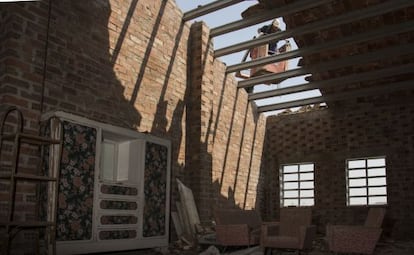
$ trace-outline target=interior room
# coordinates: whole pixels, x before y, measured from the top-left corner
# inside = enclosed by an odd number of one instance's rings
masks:
[[[247,254],[403,254],[414,254],[414,46],[414,2],[410,0],[211,0],[196,1],[175,0],[20,0],[0,2],[0,254]]]

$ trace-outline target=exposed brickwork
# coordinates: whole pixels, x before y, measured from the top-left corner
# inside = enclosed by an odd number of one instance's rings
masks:
[[[0,104],[17,106],[22,110],[26,120],[25,131],[37,132],[40,113],[58,110],[71,113],[95,120],[144,132],[172,140],[172,202],[177,199],[175,177],[179,177],[193,189],[202,221],[211,221],[213,207],[218,206],[238,206],[242,208],[256,207],[256,198],[265,125],[265,117],[254,115],[254,105],[249,104],[245,90],[237,90],[234,77],[225,77],[225,67],[223,63],[214,60],[208,34],[209,30],[205,25],[194,24],[190,41],[190,23],[180,23],[182,15],[174,1],[124,0],[97,0],[93,1],[51,0],[50,13],[48,1],[3,4],[1,10],[1,28],[0,54],[0,67],[7,72],[1,73]],[[19,208],[28,211],[33,205],[33,187],[24,185],[18,193]],[[34,159],[29,157],[23,159],[24,167],[29,166]],[[27,214],[28,219],[34,215]],[[0,193],[3,199],[5,193]]]
[[[41,107],[44,112],[58,110],[69,112],[95,120],[154,134],[173,141],[172,162],[173,175],[178,174],[185,164],[185,120],[187,60],[187,49],[189,26],[180,22],[182,14],[174,1],[52,1],[50,17],[48,1],[2,4],[1,10],[0,73],[0,100],[2,108],[8,105],[18,106],[25,118],[25,131],[36,133]],[[25,213],[16,215],[17,220],[32,219],[34,186],[20,185],[15,205]],[[23,167],[30,171],[31,158],[22,156],[21,161]],[[15,246],[28,241],[18,238],[12,242]],[[44,104],[41,106],[43,80],[44,82]],[[2,183],[1,190],[6,190],[8,186]],[[3,212],[7,208],[1,205]],[[1,193],[2,199],[5,193]]]
[[[414,106],[410,98],[414,95],[412,91],[404,95],[397,93],[392,95],[373,98],[357,99],[335,106],[323,110],[271,117],[267,119],[266,148],[266,163],[267,177],[272,177],[270,181],[266,183],[271,197],[267,202],[272,208],[269,215],[276,215],[279,207],[279,185],[278,170],[280,164],[306,162],[315,162],[315,223],[319,223],[319,230],[324,232],[324,226],[328,223],[362,223],[367,213],[366,207],[346,207],[345,160],[351,158],[378,156],[386,156],[387,167],[388,203],[384,233],[397,239],[402,238],[413,238],[414,219],[412,202],[414,198],[411,189],[414,178],[414,133]]]
[[[46,32],[44,28],[47,17],[42,10],[47,10],[47,4],[42,1],[28,5],[23,3],[9,4],[2,4],[1,10],[0,41],[0,111],[11,105],[16,106],[22,111],[25,117],[24,128],[27,133],[37,133],[39,116],[41,87],[44,53],[44,40]],[[35,213],[35,184],[19,181],[16,187],[15,207],[16,211],[15,220],[33,220]],[[22,154],[19,159],[20,173],[35,173],[36,158],[32,157],[37,154],[37,148],[25,145],[21,149]],[[36,236],[29,231],[22,231],[14,239],[13,247],[25,247],[29,253],[33,248],[32,244]],[[7,202],[8,198],[9,182],[1,179],[0,186],[1,199],[0,204],[0,220],[4,221],[9,206]],[[8,171],[11,163],[11,155],[12,143],[5,142],[1,156],[1,171]],[[13,112],[9,117],[7,123],[7,131],[14,130],[16,116]],[[3,226],[0,231],[4,231]],[[21,246],[22,242],[26,246]]]
[[[275,217],[279,208],[278,167],[281,163],[315,162],[316,199],[315,218],[322,232],[325,223],[347,223],[362,222],[367,210],[361,207],[345,208],[345,181],[344,162],[348,157],[387,155],[388,205],[387,222],[395,224],[386,230],[395,238],[413,237],[413,194],[411,187],[413,182],[414,116],[412,101],[413,92],[396,92],[391,95],[338,103],[328,109],[270,118],[264,139],[265,117],[254,114],[254,106],[249,104],[245,90],[237,90],[235,78],[224,75],[225,65],[212,57],[212,46],[209,40],[209,29],[200,22],[192,26],[190,39],[190,25],[179,22],[182,16],[174,1],[124,0],[61,0],[52,2],[49,16],[49,1],[3,4],[0,13],[0,106],[15,105],[22,110],[26,120],[25,131],[37,132],[40,111],[62,110],[96,120],[153,134],[172,140],[172,161],[173,177],[180,177],[193,189],[202,222],[212,218],[212,208],[219,206],[259,207],[269,219]],[[285,18],[289,29],[314,20],[320,16],[337,15],[345,10],[364,7],[362,1],[336,1],[337,9],[325,6],[321,11],[301,13]],[[21,184],[16,203],[25,213],[16,216],[20,219],[32,219],[34,185]],[[339,31],[334,29],[296,39],[300,47],[320,43],[326,38],[363,32],[348,26]],[[376,27],[378,21],[396,23],[412,16],[407,10],[372,20],[365,25],[370,28]],[[32,172],[33,158],[25,155],[21,160],[26,171]],[[330,60],[334,53],[306,59],[307,63]],[[261,166],[263,140],[266,140],[265,165]],[[412,42],[412,35],[403,34],[401,42]],[[352,53],[354,48],[340,51],[345,55]],[[177,196],[173,180],[173,202]],[[0,191],[8,187],[0,182]],[[387,44],[400,43],[391,39]],[[0,204],[0,210],[4,211],[4,204]],[[5,193],[0,193],[3,202]],[[380,1],[366,1],[373,4]]]
[[[409,189],[413,182],[413,110],[413,105],[409,98],[413,96],[413,90],[409,87],[386,94],[380,91],[380,86],[392,88],[395,82],[411,80],[412,74],[376,78],[374,75],[370,81],[362,81],[344,84],[331,83],[321,88],[322,95],[328,99],[341,93],[356,92],[348,95],[349,101],[329,102],[329,108],[289,115],[268,118],[266,137],[266,177],[273,176],[272,180],[266,179],[264,207],[269,218],[277,216],[279,205],[279,184],[278,173],[279,165],[284,163],[315,162],[316,197],[315,218],[321,231],[326,223],[353,223],[362,222],[366,214],[366,207],[346,207],[345,172],[345,159],[356,157],[379,156],[387,156],[388,208],[386,223],[386,232],[396,238],[413,238],[412,224],[413,218],[411,201],[413,197]],[[405,48],[413,41],[413,33],[410,31],[381,37],[368,37],[364,40],[304,55],[299,63],[305,67],[311,67],[312,76],[306,78],[311,81],[325,80],[385,68],[400,66],[413,62],[412,55],[403,53]],[[335,26],[325,27],[315,31],[310,31],[293,35],[298,47],[304,50],[311,47],[372,32],[390,26],[401,25],[413,19],[413,6],[392,11],[382,6],[384,13],[367,17],[356,15],[351,21]],[[392,0],[377,0],[369,1],[345,0],[325,3],[315,7],[289,14],[283,17],[287,30],[292,31],[347,14],[357,10],[362,12],[370,8],[377,8],[381,4],[392,4]],[[342,60],[347,57],[376,53],[377,50],[396,48],[396,52],[389,57],[378,60],[351,62],[348,66],[332,69],[328,62]],[[297,0],[258,0],[261,4],[270,8],[278,8],[288,4],[297,3]],[[361,89],[372,89],[365,92],[375,96],[361,97]],[[315,68],[320,64],[326,64],[325,68]]]
[[[414,40],[414,36],[411,30],[406,32],[379,37],[369,37],[364,40],[360,40],[354,43],[327,49],[314,54],[306,54],[301,61],[302,66],[311,66],[339,60],[343,58],[365,54],[374,53],[381,50],[389,50],[400,46],[401,50],[397,50],[390,56],[384,59],[379,60],[363,61],[353,62],[347,66],[336,68],[322,68],[312,71],[312,76],[308,78],[313,81],[330,79],[345,76],[354,73],[359,73],[384,68],[407,64],[413,62],[412,55],[403,53],[403,47],[409,46]],[[326,28],[322,28],[318,31],[295,35],[294,38],[299,48],[303,48],[334,41],[343,38],[349,38],[379,30],[379,29],[398,25],[412,20],[414,16],[413,7],[411,7],[394,10],[375,15],[362,18],[357,17],[353,20],[337,26],[331,26]],[[347,0],[331,2],[309,9],[297,12],[284,17],[287,28],[293,30],[299,27],[319,22],[323,20],[330,19],[357,11],[362,12],[372,8],[378,8],[378,6],[392,3],[392,0],[375,0],[369,1]],[[406,77],[396,76],[378,79],[373,77],[371,81],[349,84],[338,84],[335,86],[325,86],[321,88],[322,94],[327,95],[364,88],[371,88],[383,84],[388,84],[406,79]],[[261,0],[264,2],[271,2],[267,0]],[[292,1],[285,0],[287,3]],[[378,53],[380,57],[382,53]]]
[[[38,125],[37,126],[40,97],[44,54],[44,40],[46,32],[45,26],[47,19],[47,15],[43,16],[38,16],[42,9],[47,10],[47,4],[40,2],[29,5],[23,3],[7,4],[2,4],[2,11],[4,20],[2,21],[1,46],[0,64],[1,66],[0,79],[1,93],[0,97],[2,108],[8,105],[15,105],[22,109],[26,119],[25,128],[28,132],[36,132]]]
[[[231,75],[225,76],[225,65],[218,60],[214,60],[212,56],[212,44],[209,40],[209,30],[203,23],[196,23],[192,25],[191,36],[191,82],[190,109],[187,123],[188,127],[189,143],[187,156],[189,157],[187,170],[190,184],[197,197],[197,203],[201,220],[206,221],[212,219],[212,212],[215,207],[229,207],[236,206],[242,208],[256,208],[256,195],[259,179],[261,156],[263,145],[265,119],[263,115],[256,116],[254,106],[247,101],[247,93],[243,90],[238,90],[235,78]]]

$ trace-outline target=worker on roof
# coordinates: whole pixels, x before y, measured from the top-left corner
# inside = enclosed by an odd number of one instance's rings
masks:
[[[264,35],[282,31],[279,27],[279,23],[277,19],[274,19],[271,25],[266,25],[258,29],[258,33]],[[277,51],[277,41],[273,41],[275,42],[269,42],[268,53],[270,55],[272,55],[276,53]]]

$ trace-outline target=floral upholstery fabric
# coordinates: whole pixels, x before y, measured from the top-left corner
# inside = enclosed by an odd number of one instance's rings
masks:
[[[120,197],[119,200],[111,200],[110,198],[101,200],[99,205],[100,209],[105,209],[100,212],[104,214],[100,216],[99,223],[106,226],[111,225],[114,227],[110,230],[105,230],[99,231],[99,239],[104,240],[108,240],[131,239],[136,238],[137,234],[136,227],[132,224],[137,224],[138,220],[136,213],[138,206],[138,201],[123,201]],[[130,187],[115,185],[102,184],[100,188],[101,195],[104,196],[107,194],[112,195],[116,195],[122,197],[130,199],[130,198],[138,195],[138,189],[134,187]],[[129,210],[131,215],[112,215],[112,212],[107,212],[106,209],[113,210]],[[129,229],[118,230],[120,224],[122,228],[128,227]]]
[[[132,216],[103,216],[100,218],[101,224],[105,225],[120,224],[136,224],[137,222],[137,218],[138,217],[130,215]]]
[[[132,239],[136,237],[137,236],[137,232],[134,230],[110,230],[108,231],[100,231],[99,234],[99,239],[103,240],[122,239]]]
[[[166,221],[166,212],[167,164],[168,150],[166,146],[161,145],[149,142],[147,142],[145,156],[144,189],[145,203],[143,217],[143,237],[160,236],[165,235]]]
[[[126,210],[136,210],[137,208],[137,203],[135,202],[124,201],[106,200],[102,200],[100,203],[101,210],[102,209],[107,209]]]
[[[57,220],[56,241],[92,240],[93,235],[93,225],[94,177],[96,153],[97,129],[69,122],[63,121],[63,146],[61,162],[57,214]],[[166,225],[168,148],[163,145],[147,142],[145,147],[144,194],[145,203],[143,210],[143,237],[162,236],[166,234]],[[138,188],[106,184],[101,183],[97,192],[105,196],[98,205],[101,210],[129,210],[131,215],[101,215],[96,224],[107,225],[114,225],[114,229],[97,230],[99,240],[135,239],[138,235],[136,228],[139,216],[135,214],[138,207],[138,202],[130,199],[138,194]],[[115,199],[111,197],[105,198],[106,195],[125,196],[125,199]],[[129,225],[128,229],[118,229],[122,225]]]
[[[102,185],[101,188],[101,192],[104,194],[108,194],[125,195],[134,196],[138,194],[138,192],[137,188],[120,186],[108,185]]]
[[[94,188],[95,153],[96,149],[96,129],[64,121],[63,124],[63,148],[62,152],[57,213],[57,227],[56,238],[58,241],[81,240],[90,240],[92,237],[92,215]]]

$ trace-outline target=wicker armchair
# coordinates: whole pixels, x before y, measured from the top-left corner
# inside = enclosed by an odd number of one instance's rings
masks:
[[[261,219],[259,214],[254,210],[226,209],[216,209],[214,213],[215,215],[216,227],[215,225],[216,233],[216,239],[218,244],[224,246],[247,246],[259,244],[260,238],[260,233]]]
[[[272,224],[262,224],[261,243],[265,254],[266,254],[273,249],[289,249],[296,250],[299,252],[306,252],[312,249],[312,244],[316,234],[316,226],[311,225],[312,217],[312,212],[310,208],[287,207],[289,208],[281,208],[279,226]]]
[[[385,208],[370,208],[364,225],[357,226],[337,225],[327,225],[327,240],[330,251],[338,253],[353,253],[372,254],[381,235],[382,231],[381,227],[385,214]]]

